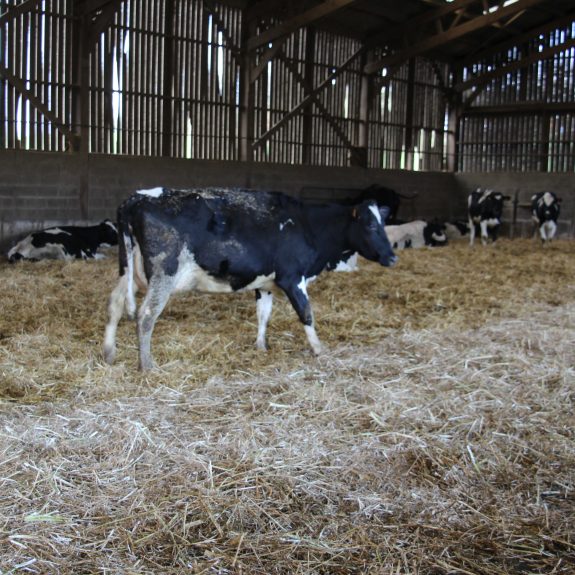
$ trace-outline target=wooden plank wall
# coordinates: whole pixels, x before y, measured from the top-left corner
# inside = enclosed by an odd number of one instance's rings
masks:
[[[242,11],[222,5],[184,0],[123,0],[110,23],[90,47],[88,79],[88,151],[92,153],[141,155],[223,160],[239,160],[239,108]],[[81,131],[74,121],[73,40],[73,0],[44,0],[31,11],[8,21],[0,37],[0,45],[12,63],[11,70],[71,131]],[[313,102],[254,149],[254,160],[295,164],[347,166],[358,141],[360,120],[361,58],[357,58],[321,92]],[[356,40],[304,28],[291,34],[254,83],[253,133],[256,140],[277,123],[311,91],[361,47]],[[401,168],[404,160],[406,75],[402,68],[386,89],[376,94],[368,124],[368,168]],[[0,82],[5,104],[0,105],[0,147],[63,151],[70,145],[62,133],[3,78]],[[417,169],[441,169],[443,165],[443,105],[438,95],[438,87],[428,65],[419,62],[416,75],[414,140],[420,150]],[[10,0],[2,5],[17,5],[19,0]],[[306,62],[306,54],[313,54],[313,63]]]
[[[73,0],[43,0],[34,4],[32,10],[8,19],[0,28],[0,53],[7,55],[4,63],[14,81],[0,75],[0,148],[61,151],[71,148],[70,132],[88,135],[84,152],[222,160],[240,160],[240,84],[247,75],[241,73],[242,11],[210,0],[122,0],[99,36],[91,39],[88,67],[87,113],[77,114],[80,68],[74,51],[77,1]],[[361,109],[362,59],[358,57],[305,107],[265,138],[265,134],[301,103],[302,99],[361,48],[359,41],[312,29],[302,29],[290,34],[253,84],[254,108],[251,118],[254,138],[253,156],[255,161],[347,167],[363,142],[365,111]],[[410,88],[408,63],[373,80],[367,115],[367,167],[389,169],[446,170],[447,127],[444,87],[449,85],[448,66],[417,59],[411,63],[414,81]],[[575,168],[575,114],[571,112],[465,115],[460,122],[459,170],[530,170],[571,171]],[[519,102],[574,102],[575,49],[550,59],[493,80],[475,101],[474,106],[497,106]],[[551,47],[574,30],[558,30],[537,41]],[[469,73],[477,73],[493,65],[493,60],[476,63]],[[501,62],[522,56],[516,48],[514,52],[495,56]],[[1,0],[2,13],[23,0]],[[18,78],[29,92],[26,98],[13,85]],[[78,125],[82,117],[89,126]]]
[[[414,157],[413,170],[443,170],[446,166],[446,107],[442,87],[447,84],[448,66],[437,66],[435,71],[429,61],[416,59],[415,64],[411,135],[412,149]],[[408,64],[406,63],[388,80],[385,75],[390,71],[386,70],[380,80],[380,88],[375,92],[371,108],[369,126],[369,166],[387,169],[404,169],[406,165],[406,119],[408,115]],[[441,82],[437,75],[437,70],[442,75]]]
[[[25,88],[31,92],[32,96],[46,104],[62,123],[70,125],[72,121],[72,53],[71,49],[72,21],[70,17],[72,0],[43,0],[43,9],[29,12],[7,21],[0,30],[0,54],[5,55],[5,64],[13,75],[24,82]],[[51,122],[24,98],[16,88],[0,75],[0,148],[64,151],[68,144],[63,134],[54,128]],[[2,1],[2,13],[10,6],[19,4],[18,0]]]
[[[567,172],[575,170],[575,113],[572,108],[575,91],[575,48],[570,48],[546,60],[535,62],[526,67],[491,80],[475,100],[472,107],[461,119],[458,145],[459,171],[534,171]],[[467,68],[464,73],[476,75],[497,65],[501,65],[518,60],[523,56],[563,43],[567,39],[575,37],[575,23],[566,28],[547,33],[524,47],[525,55],[517,47]],[[488,107],[483,114],[481,107]],[[524,111],[518,104],[528,108]],[[554,106],[546,108],[545,103]],[[563,103],[566,110],[560,110]]]
[[[240,11],[219,6],[217,20],[200,3],[183,0],[130,0],[122,3],[112,26],[101,35],[91,59],[91,152],[228,160],[237,159],[237,144],[239,63],[228,43],[239,45],[241,30]]]

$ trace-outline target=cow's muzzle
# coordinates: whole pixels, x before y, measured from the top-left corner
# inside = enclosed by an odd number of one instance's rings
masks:
[[[23,256],[19,253],[13,253],[8,259],[9,263],[14,263],[23,259],[24,259]]]
[[[398,260],[398,256],[393,255],[388,257],[380,259],[380,264],[384,266],[385,267],[392,267],[396,264]]]

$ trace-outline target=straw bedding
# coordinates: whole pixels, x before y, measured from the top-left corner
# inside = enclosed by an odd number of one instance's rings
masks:
[[[145,375],[138,373],[134,325],[124,320],[118,333],[118,360],[112,368],[103,363],[100,352],[108,298],[116,276],[115,258],[97,262],[0,264],[0,573],[99,573],[148,574],[204,573],[263,574],[575,574],[575,435],[573,427],[575,332],[575,253],[572,241],[558,241],[547,250],[529,240],[502,241],[495,247],[470,249],[465,245],[402,252],[399,266],[390,270],[362,261],[358,274],[325,273],[309,290],[325,352],[319,359],[308,353],[304,333],[284,298],[277,298],[268,333],[271,348],[266,354],[253,349],[256,332],[254,294],[223,296],[188,294],[173,299],[157,324],[152,348],[161,370]]]

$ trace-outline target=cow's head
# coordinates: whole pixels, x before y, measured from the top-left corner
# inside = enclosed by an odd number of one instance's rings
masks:
[[[503,194],[499,192],[491,192],[490,197],[490,211],[491,217],[501,220],[501,218],[504,206],[504,202],[511,200],[511,196]]]
[[[354,249],[358,251],[360,255],[372,261],[376,261],[386,267],[394,265],[397,260],[387,236],[384,226],[385,220],[389,214],[389,209],[385,207],[379,207],[375,201],[371,200],[367,200],[357,205],[352,208],[352,224],[350,228],[350,239]]]
[[[8,251],[7,256],[9,263],[15,263],[22,260],[32,260],[36,259],[38,249],[33,244],[31,234],[21,240]]]
[[[101,244],[106,244],[110,246],[117,245],[118,243],[118,235],[116,226],[110,219],[106,219],[99,224],[99,238]]]
[[[535,211],[535,215],[541,222],[548,221],[557,221],[560,211],[560,206],[561,198],[559,198],[552,192],[546,192],[542,194],[533,196],[533,200],[536,201]]]
[[[435,221],[432,222],[428,222],[425,227],[423,232],[425,245],[430,246],[442,246],[447,244],[448,239],[446,233],[446,225]]]
[[[9,263],[15,263],[21,260],[25,258],[18,252],[14,252],[11,250],[8,255],[8,259]]]

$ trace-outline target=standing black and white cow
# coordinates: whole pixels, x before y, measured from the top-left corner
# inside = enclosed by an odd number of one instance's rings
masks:
[[[367,201],[355,206],[329,205],[308,205],[283,194],[235,189],[208,189],[174,190],[156,188],[135,193],[118,208],[120,279],[110,298],[103,354],[108,364],[114,361],[116,332],[124,307],[132,318],[136,312],[135,293],[138,287],[148,289],[138,312],[138,329],[140,369],[152,368],[151,338],[155,323],[173,292],[193,290],[226,293],[250,290],[257,291],[258,336],[256,345],[265,348],[265,329],[271,312],[272,288],[277,286],[286,294],[303,325],[309,343],[314,353],[319,353],[321,349],[307,292],[307,282],[354,251],[385,266],[393,265],[396,259],[385,232],[382,216],[375,202]]]
[[[431,247],[447,245],[447,237],[445,233],[445,225],[437,222],[428,222],[420,220],[410,222],[398,225],[385,226],[386,231],[388,238],[394,249],[418,248],[426,246]]]
[[[497,239],[504,205],[504,202],[511,199],[510,196],[491,190],[483,190],[479,189],[470,193],[468,200],[468,214],[470,234],[470,245],[473,245],[476,233],[476,226],[479,226],[482,243],[485,245],[490,237],[494,243]]]
[[[555,236],[557,228],[557,222],[560,212],[560,205],[561,199],[551,192],[540,192],[532,196],[531,201],[532,217],[535,224],[537,225],[542,242],[545,243],[552,240]]]
[[[100,248],[113,246],[118,244],[118,235],[114,223],[106,219],[99,224],[91,226],[68,226],[52,227],[36,232],[31,233],[10,249],[7,255],[10,263],[23,260],[58,259],[62,260],[83,259],[90,259],[98,257],[97,253]]]

